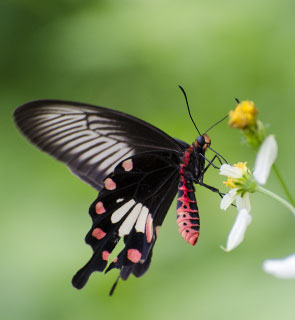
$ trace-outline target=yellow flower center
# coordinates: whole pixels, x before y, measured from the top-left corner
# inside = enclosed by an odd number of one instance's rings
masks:
[[[234,167],[241,169],[242,172],[243,170],[243,173],[247,171],[248,167],[247,169],[247,162],[239,162],[236,164],[234,164]]]
[[[238,168],[241,172],[242,173],[242,177],[240,178],[233,178],[229,176],[227,180],[228,181],[223,182],[226,186],[231,188],[231,189],[235,188],[240,187],[244,180],[247,179],[247,173],[249,173],[249,171],[247,167],[247,162],[239,162],[236,164],[234,164],[234,167]]]
[[[227,181],[224,181],[223,184],[227,185],[225,186],[232,188],[230,189],[236,188],[236,186],[232,178],[230,177],[228,177]]]
[[[256,122],[257,115],[258,111],[254,104],[254,102],[250,101],[243,101],[239,103],[238,103],[235,109],[236,110],[231,110],[229,113],[229,125],[234,128],[244,129],[245,128],[253,126]]]

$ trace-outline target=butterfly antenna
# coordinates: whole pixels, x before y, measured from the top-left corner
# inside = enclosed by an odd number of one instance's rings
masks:
[[[120,278],[120,274],[119,274],[111,289],[109,293],[109,296],[112,296],[117,285]]]
[[[208,129],[207,129],[205,133],[206,133],[218,124],[224,120],[229,116],[227,115],[225,116],[220,120],[214,124]],[[239,105],[240,101],[238,98],[235,98],[235,100]]]
[[[177,86],[181,89],[181,90],[184,95],[186,102],[187,107],[189,115],[195,127],[199,134],[200,136],[201,134],[194,121],[191,114],[188,102],[187,96],[182,86],[180,85]]]
[[[209,146],[207,147],[216,154],[216,155],[224,160],[226,164],[228,164],[227,160],[220,154],[213,149]]]
[[[218,121],[210,127],[209,126],[209,130],[208,128],[205,133],[206,133],[214,127],[223,121],[227,118],[228,118],[228,115],[224,116],[221,120]]]

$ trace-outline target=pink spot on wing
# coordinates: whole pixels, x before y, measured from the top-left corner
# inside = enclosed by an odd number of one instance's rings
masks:
[[[127,254],[127,258],[134,263],[138,263],[140,261],[141,257],[141,252],[140,254],[139,250],[135,249],[128,249]]]
[[[99,240],[105,237],[106,233],[101,229],[99,228],[95,228],[92,232],[92,236]]]
[[[118,261],[118,257],[116,257],[113,261],[113,263],[116,263]]]
[[[98,214],[102,214],[106,212],[106,211],[102,202],[101,201],[97,203],[95,207],[97,215]]]
[[[132,159],[129,159],[127,160],[122,163],[122,167],[123,167],[125,171],[131,171],[133,168],[133,163]]]
[[[108,190],[115,190],[116,188],[116,184],[111,178],[107,178],[104,182],[105,188]]]
[[[146,238],[148,243],[150,243],[152,241],[153,235],[153,220],[151,214],[149,214],[147,218],[146,225]]]
[[[106,261],[108,261],[108,260],[110,253],[107,251],[103,251],[102,254],[102,259]]]

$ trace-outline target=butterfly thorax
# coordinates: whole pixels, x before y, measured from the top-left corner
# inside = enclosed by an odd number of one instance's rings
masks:
[[[201,175],[205,165],[205,160],[204,156],[207,148],[211,145],[211,138],[206,134],[202,134],[204,135],[198,137],[185,151],[181,160],[180,169],[179,173],[187,179],[191,180],[195,183],[199,182],[200,175]]]
[[[198,239],[199,235],[200,222],[198,206],[195,197],[193,182],[198,183],[201,174],[204,168],[205,163],[204,156],[206,150],[210,144],[211,140],[208,136],[204,134],[196,139],[193,144],[186,149],[182,158],[179,171],[180,179],[178,187],[177,206],[177,221],[179,229],[179,232],[186,242],[192,245],[195,245]]]

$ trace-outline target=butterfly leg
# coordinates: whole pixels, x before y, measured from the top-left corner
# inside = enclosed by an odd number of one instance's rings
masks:
[[[220,192],[219,189],[216,188],[209,185],[205,184],[204,183],[200,181],[198,184],[212,191],[213,192],[218,193],[221,198],[223,198],[225,194],[225,193]],[[236,205],[235,204],[231,204],[231,206],[236,207]]]
[[[213,161],[217,158],[220,162],[220,160],[216,154],[212,159],[211,161],[206,159],[209,163],[208,164],[201,173],[201,180],[203,180],[203,177],[205,173],[208,169],[211,165],[212,166],[215,168],[219,169],[218,167],[214,166]]]
[[[213,163],[216,158],[218,159],[221,165],[222,165],[222,163],[220,159],[216,154],[212,159],[211,161],[207,159],[204,157],[209,163],[208,164],[203,170],[200,175],[200,178],[199,178],[202,183],[203,181],[205,172],[207,171],[210,166],[212,166],[217,169],[221,169],[213,164]]]
[[[211,159],[213,160],[210,160],[203,155],[204,154],[199,153],[200,157],[201,157],[207,161],[208,163],[208,164],[204,170],[202,171],[204,172],[211,166],[215,168],[215,169],[219,169],[221,168],[217,166],[212,162],[217,158],[222,166],[222,164],[223,164],[219,157],[217,155],[213,155],[215,156]]]
[[[198,184],[212,191],[213,192],[214,192],[219,194],[222,199],[223,197],[225,194],[225,193],[220,192],[219,189],[216,188],[212,186],[206,184],[201,181],[200,180]]]

